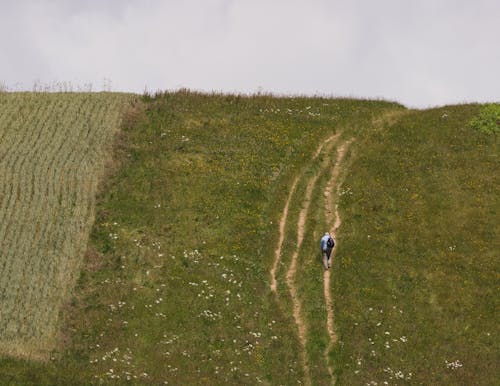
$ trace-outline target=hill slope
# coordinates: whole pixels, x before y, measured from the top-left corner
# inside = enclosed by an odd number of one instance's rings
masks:
[[[129,113],[115,152],[119,165],[99,195],[97,217],[72,304],[65,309],[67,343],[53,352],[53,360],[45,364],[9,359],[0,360],[0,381],[24,384],[87,384],[91,383],[172,384],[294,384],[298,382],[331,384],[334,372],[339,384],[411,382],[445,384],[469,381],[486,385],[495,375],[491,362],[495,358],[494,297],[477,297],[478,291],[492,292],[494,276],[495,220],[499,200],[492,194],[498,167],[496,139],[469,129],[465,123],[480,111],[478,106],[459,106],[417,113],[388,102],[309,98],[244,97],[180,92],[142,98]],[[480,316],[469,314],[469,324],[477,322],[491,334],[484,338],[469,325],[467,338],[481,339],[473,353],[485,362],[479,373],[470,357],[449,355],[464,352],[464,334],[450,334],[442,327],[463,313],[458,297],[465,281],[469,283],[467,306],[480,310]],[[334,214],[324,214],[337,206],[342,221],[331,276],[334,328],[339,341],[332,348],[331,313],[318,248],[319,236],[334,225]],[[465,228],[482,249],[459,250],[460,229],[453,232],[455,213],[472,222]],[[476,270],[445,269],[441,246],[454,248],[453,262],[472,268],[472,260],[481,262]],[[451,272],[456,280],[446,282],[446,292],[435,293]],[[464,365],[453,370],[442,360],[459,361]],[[435,306],[441,309],[438,318],[430,317]],[[432,363],[422,360],[423,353],[429,353]],[[441,235],[445,229],[454,235],[448,239]],[[341,146],[348,143],[343,156],[339,158]],[[280,258],[276,264],[276,249],[280,245]],[[451,294],[449,302],[443,301],[444,293]],[[336,139],[321,147],[326,138]]]
[[[498,364],[500,351],[497,320],[499,320],[498,282],[500,241],[499,202],[500,168],[498,141],[496,137],[470,128],[468,122],[479,113],[479,105],[467,105],[408,112],[390,124],[384,125],[357,142],[358,155],[350,168],[344,187],[341,204],[343,218],[342,239],[334,272],[337,322],[342,335],[342,348],[339,352],[343,378],[347,384],[363,384],[375,381],[401,382],[405,379],[414,384],[494,385],[499,379]]]

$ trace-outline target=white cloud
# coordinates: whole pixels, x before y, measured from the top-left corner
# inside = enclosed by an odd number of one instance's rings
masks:
[[[91,82],[99,89],[104,78],[112,79],[114,90],[142,92],[146,85],[150,90],[188,87],[194,89],[251,92],[261,89],[281,93],[318,93],[364,97],[382,97],[419,107],[466,101],[499,101],[500,80],[497,75],[500,62],[497,38],[500,34],[500,2],[493,0],[427,0],[411,1],[389,0],[373,1],[349,0],[185,0],[119,0],[75,2],[61,0],[41,1],[21,1],[3,3],[0,15],[0,79],[12,86],[19,82],[28,89],[36,79],[46,82],[56,81]]]

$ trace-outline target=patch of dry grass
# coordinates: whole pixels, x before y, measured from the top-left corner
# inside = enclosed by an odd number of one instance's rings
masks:
[[[0,309],[0,352],[10,355],[45,360],[55,345],[61,305],[67,300],[75,282],[93,222],[97,186],[121,119],[121,113],[130,96],[115,94],[73,94],[1,93],[0,98],[0,180],[0,291],[2,298]]]

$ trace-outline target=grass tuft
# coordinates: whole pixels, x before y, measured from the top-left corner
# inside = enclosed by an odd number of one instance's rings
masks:
[[[469,123],[471,127],[481,132],[488,134],[496,134],[500,133],[500,104],[496,103],[497,104],[487,104],[481,107],[480,111],[479,116],[472,118]]]

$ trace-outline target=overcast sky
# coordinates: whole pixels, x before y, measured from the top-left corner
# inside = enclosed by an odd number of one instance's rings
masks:
[[[91,82],[97,91],[105,87],[117,91],[171,90],[182,87],[207,91],[248,92],[269,91],[274,93],[365,97],[395,100],[414,108],[473,101],[500,101],[500,0],[151,0],[0,0],[0,82],[12,89],[32,89],[34,83],[71,82],[75,88]]]

